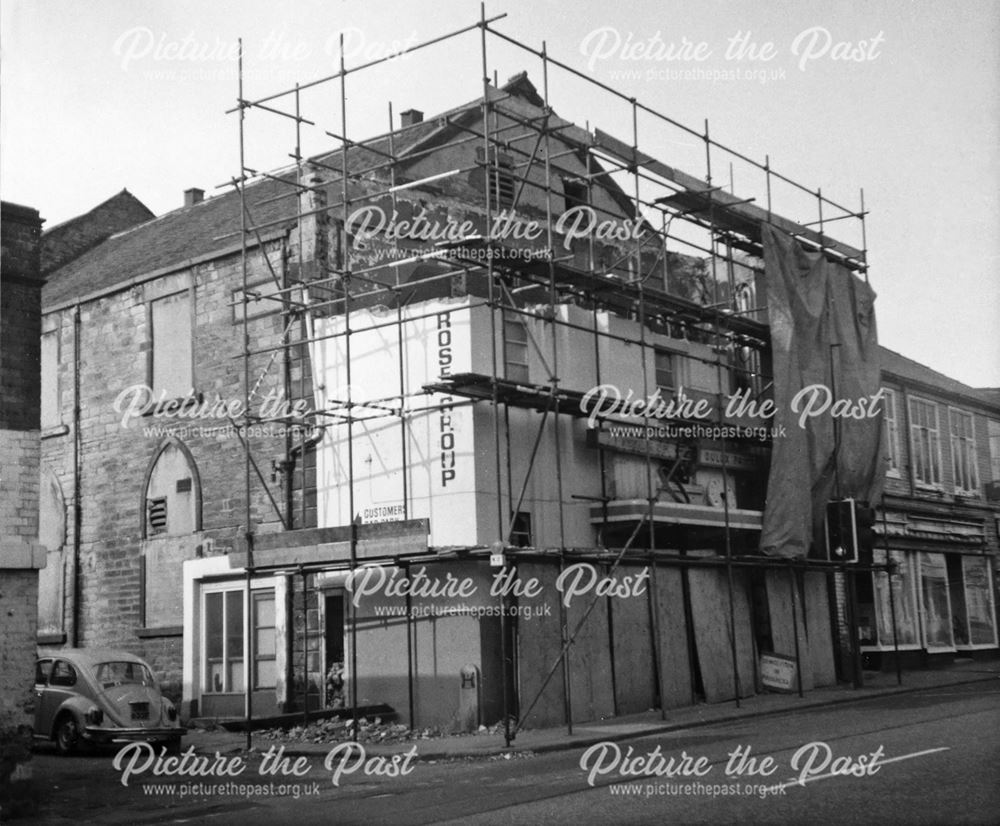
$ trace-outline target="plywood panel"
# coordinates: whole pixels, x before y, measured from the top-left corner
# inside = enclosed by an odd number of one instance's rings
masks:
[[[713,568],[693,568],[688,571],[689,578],[695,637],[705,694],[707,702],[718,702],[735,698],[736,694],[733,672],[728,587],[725,570]],[[737,666],[740,671],[740,695],[747,696],[754,692],[754,652],[746,577],[734,572],[733,579],[734,600],[732,604],[735,617]]]
[[[780,570],[770,569],[765,572],[765,577],[774,653],[792,658],[796,658],[796,632],[798,635],[799,665],[801,673],[802,689],[811,690],[814,684],[812,662],[809,651],[805,628],[802,603],[793,593],[792,586],[794,574],[791,570]],[[797,601],[793,605],[793,596]]]
[[[836,677],[827,582],[827,575],[820,572],[805,572],[804,579],[806,627],[814,685],[818,687],[836,684]]]
[[[542,587],[541,595],[533,599],[521,598],[518,604],[535,608],[550,604],[551,608],[549,617],[533,610],[530,618],[520,618],[518,640],[518,691],[521,714],[527,711],[531,702],[535,704],[524,724],[532,728],[560,725],[565,722],[563,698],[563,670],[559,665],[541,696],[537,696],[545,678],[556,661],[561,648],[560,624],[555,583],[558,571],[553,564],[523,563],[518,565],[519,578],[523,580],[536,576]]]
[[[756,669],[757,653],[753,633],[753,625],[750,596],[751,588],[750,576],[747,572],[733,571],[734,612],[735,618],[737,661],[737,666],[739,670],[741,697],[753,696],[756,690]]]
[[[577,633],[570,649],[570,672],[572,692],[572,720],[581,722],[595,720],[614,715],[614,700],[612,684],[606,601],[604,597],[598,597],[596,603]],[[567,610],[568,633],[573,634],[594,598],[589,594],[573,598]]]
[[[661,700],[664,708],[675,708],[692,704],[693,700],[690,659],[687,642],[687,630],[681,581],[682,573],[680,569],[674,568],[657,567],[655,571],[656,585],[656,601],[658,616],[660,642]]]
[[[649,585],[647,593],[629,598],[610,598],[608,602],[613,628],[613,649],[616,679],[615,684],[618,714],[627,714],[644,711],[653,707],[655,703],[655,662],[650,624]],[[648,566],[636,565],[619,565],[615,575],[636,577]]]

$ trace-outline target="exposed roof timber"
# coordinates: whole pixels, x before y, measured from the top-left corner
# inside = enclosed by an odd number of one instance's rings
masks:
[[[866,269],[864,252],[830,238],[795,222],[710,186],[705,182],[659,161],[598,129],[594,129],[594,147],[616,158],[631,167],[641,166],[680,186],[683,191],[671,196],[684,208],[700,207],[704,210],[715,210],[712,223],[722,229],[739,232],[759,242],[761,225],[768,223],[787,233],[833,253],[850,262],[856,269]]]
[[[441,245],[454,251],[490,246],[489,260],[493,262],[494,269],[526,281],[533,281],[540,286],[550,285],[550,277],[555,279],[557,290],[569,290],[576,291],[611,309],[627,313],[636,312],[641,304],[649,315],[662,313],[673,319],[692,324],[713,324],[721,331],[730,332],[767,343],[770,339],[767,326],[760,322],[714,307],[707,307],[646,285],[574,268],[564,263],[540,258],[528,261],[519,255],[520,250],[511,250],[499,244],[478,238]],[[479,255],[469,255],[470,262],[481,262],[486,259]]]

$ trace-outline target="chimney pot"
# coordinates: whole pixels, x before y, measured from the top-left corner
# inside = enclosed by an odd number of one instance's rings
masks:
[[[423,122],[423,112],[412,108],[400,113],[400,119],[401,127],[406,127]]]
[[[187,207],[197,204],[203,201],[204,197],[204,190],[197,188],[190,188],[184,191],[184,206]]]

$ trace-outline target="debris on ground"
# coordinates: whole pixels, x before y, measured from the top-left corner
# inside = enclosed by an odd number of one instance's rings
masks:
[[[503,722],[490,726],[480,725],[476,732],[450,732],[438,727],[410,729],[406,724],[385,722],[380,717],[370,720],[361,717],[358,722],[356,742],[367,744],[417,741],[448,736],[474,736],[503,735]],[[261,730],[254,735],[262,740],[321,744],[343,742],[354,739],[354,719],[330,718],[292,727],[288,729],[278,727]]]

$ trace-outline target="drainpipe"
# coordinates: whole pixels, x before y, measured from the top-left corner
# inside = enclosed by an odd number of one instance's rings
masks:
[[[74,391],[73,414],[73,561],[71,621],[72,626],[71,641],[72,647],[80,647],[80,564],[82,515],[81,492],[81,463],[82,439],[80,430],[81,414],[80,362],[81,346],[81,315],[79,302],[74,306],[74,352],[73,375]]]

